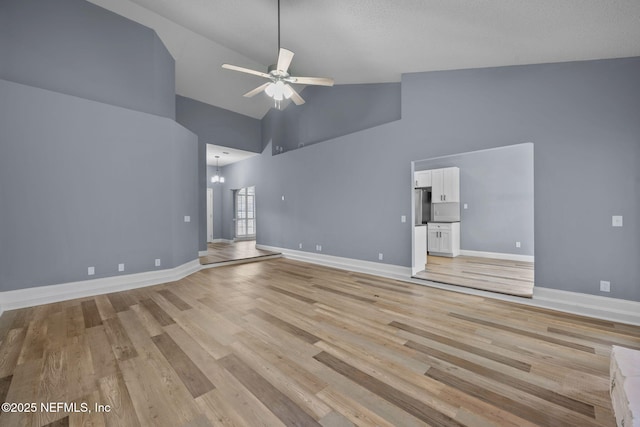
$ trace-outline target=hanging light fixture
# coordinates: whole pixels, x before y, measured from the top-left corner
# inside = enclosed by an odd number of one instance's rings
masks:
[[[215,155],[216,161],[216,173],[211,179],[212,183],[223,183],[225,182],[225,178],[224,177],[220,175],[219,168],[219,156]]]
[[[287,49],[281,47],[281,25],[280,0],[277,0],[277,17],[278,55],[277,63],[269,66],[266,73],[264,72],[228,64],[222,64],[222,68],[262,77],[270,81],[246,93],[242,96],[249,98],[263,92],[269,97],[274,100],[274,107],[280,109],[284,100],[291,99],[297,105],[301,105],[305,103],[304,99],[293,89],[292,84],[328,86],[333,86],[334,82],[332,78],[310,77],[303,77],[291,76],[289,67],[294,56],[293,52]]]

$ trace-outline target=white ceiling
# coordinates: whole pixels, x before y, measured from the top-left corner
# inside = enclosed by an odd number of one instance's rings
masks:
[[[207,150],[206,155],[207,165],[216,166],[216,160],[215,155],[220,156],[218,160],[220,167],[240,161],[241,161],[259,154],[251,152],[210,144],[206,145]]]
[[[337,84],[386,82],[400,81],[401,73],[635,56],[640,55],[640,0],[634,0],[333,0],[281,0],[282,24],[282,46],[295,52],[292,68],[295,75],[333,77]],[[220,69],[224,62],[262,70],[275,61],[277,56],[277,0],[88,0],[155,29],[176,60],[176,90],[178,94],[260,119],[271,106],[265,96],[259,95],[251,99],[243,98],[241,94],[263,83],[261,78]]]

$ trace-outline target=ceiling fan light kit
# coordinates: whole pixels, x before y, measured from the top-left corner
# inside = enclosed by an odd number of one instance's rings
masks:
[[[282,80],[279,80],[274,83],[273,82],[268,84],[264,91],[267,95],[271,97],[277,101],[281,101],[284,99],[290,99],[293,93],[293,89],[289,85],[285,84]]]
[[[277,64],[270,66],[267,73],[241,67],[229,64],[223,64],[222,68],[258,76],[269,79],[270,81],[242,95],[249,98],[263,92],[274,100],[274,107],[281,110],[283,100],[290,99],[297,105],[305,104],[304,100],[290,84],[314,85],[327,86],[333,86],[334,82],[332,78],[308,77],[294,77],[289,74],[289,67],[294,55],[292,51],[280,47],[280,0],[278,0],[278,57]]]

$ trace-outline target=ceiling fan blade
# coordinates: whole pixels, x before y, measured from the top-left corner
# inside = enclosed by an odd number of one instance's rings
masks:
[[[223,63],[222,68],[241,72],[258,76],[266,78],[270,78],[269,74],[263,72],[257,71],[250,69],[233,65],[229,64],[224,64]]]
[[[265,90],[267,86],[271,84],[271,82],[268,82],[244,94],[243,96],[248,98],[252,97],[261,92]]]
[[[314,77],[291,77],[287,79],[290,83],[299,84],[309,85],[334,86],[334,80],[330,78]]]
[[[295,89],[289,85],[286,86],[291,89],[292,92],[290,98],[296,105],[301,105],[305,103],[305,100],[299,95]]]
[[[281,71],[286,73],[290,65],[293,58],[294,54],[293,52],[283,48],[280,48],[279,53],[277,64],[277,71]]]

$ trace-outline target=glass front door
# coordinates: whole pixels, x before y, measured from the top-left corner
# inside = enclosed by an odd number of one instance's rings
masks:
[[[235,201],[236,223],[236,239],[254,239],[256,234],[255,219],[255,187],[247,187],[237,190],[236,189]]]

